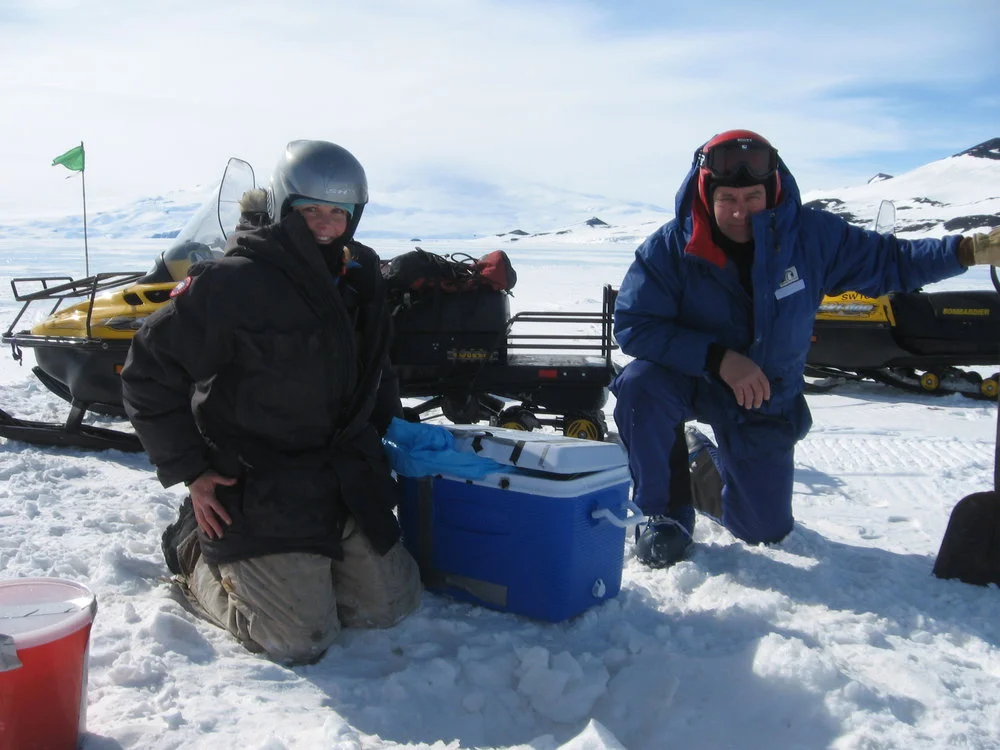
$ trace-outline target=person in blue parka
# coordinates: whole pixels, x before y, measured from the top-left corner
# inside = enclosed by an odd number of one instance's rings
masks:
[[[855,227],[832,213],[803,206],[793,177],[768,140],[749,130],[733,130],[717,135],[700,148],[676,198],[676,216],[641,244],[619,290],[614,316],[614,333],[623,352],[634,358],[610,386],[617,398],[615,419],[628,455],[634,486],[634,500],[650,519],[637,538],[636,557],[650,567],[666,567],[684,557],[691,547],[695,517],[688,480],[684,422],[693,418],[711,425],[717,438],[723,484],[721,522],[736,536],[750,543],[777,543],[791,531],[794,445],[808,432],[812,421],[803,393],[803,375],[814,319],[823,297],[853,290],[873,297],[893,291],[906,291],[959,274],[975,263],[1000,264],[1000,228],[986,234],[907,241]]]

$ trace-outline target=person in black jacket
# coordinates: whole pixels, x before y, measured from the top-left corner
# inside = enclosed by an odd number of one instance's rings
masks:
[[[397,382],[388,363],[391,323],[377,254],[352,238],[368,198],[365,170],[347,150],[329,142],[300,140],[289,143],[270,181],[272,225],[240,232],[224,258],[196,265],[172,292],[170,303],[150,317],[134,337],[122,376],[125,409],[165,488],[183,482],[190,490],[179,520],[164,534],[164,553],[181,586],[199,612],[234,635],[249,648],[288,664],[318,660],[343,627],[389,627],[413,610],[420,600],[418,566],[402,545],[395,513],[398,492],[380,442],[391,417],[402,415]]]

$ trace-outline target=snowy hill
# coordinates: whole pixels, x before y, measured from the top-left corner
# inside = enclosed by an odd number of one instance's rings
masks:
[[[520,226],[531,228],[530,234],[541,231],[533,228],[558,226],[569,217],[589,218],[596,213],[619,228],[647,222],[654,227],[668,216],[664,208],[650,204],[622,201],[541,185],[522,185],[515,190],[502,186],[465,180],[451,180],[418,185],[391,185],[381,188],[373,183],[360,234],[365,238],[408,240],[415,239],[472,239],[482,236],[489,237]],[[174,236],[215,189],[213,184],[177,190],[114,207],[91,211],[87,221],[88,238],[145,239]],[[56,216],[35,214],[27,216],[0,215],[0,237],[7,239],[83,239],[83,215]]]
[[[957,154],[925,165],[895,177],[884,173],[875,174],[865,185],[825,190],[803,190],[803,204],[827,209],[860,226],[872,225],[882,200],[893,200],[897,211],[897,232],[904,237],[939,237],[948,234],[984,231],[1000,224],[1000,138],[994,138]],[[552,229],[526,232],[524,227],[496,235],[503,241],[514,242],[530,238],[569,242],[640,242],[654,229],[672,216],[672,211],[643,216],[639,223],[622,221],[608,203],[609,209],[599,211],[590,219]]]
[[[122,239],[155,239],[174,236],[216,189],[214,184],[176,190],[131,202],[119,207],[87,211],[87,238]],[[68,215],[31,215],[23,217],[0,216],[0,237],[8,240],[31,239],[83,239],[84,233],[82,213]]]
[[[873,220],[881,200],[892,200],[897,208],[897,232],[905,237],[938,237],[948,234],[982,231],[1000,225],[1000,138],[994,138],[950,157],[935,161],[898,176],[877,175],[866,185],[835,190],[811,191],[803,195],[804,204],[825,208],[842,216],[853,223],[867,225]]]
[[[383,191],[373,187],[362,227],[364,236],[397,239],[455,239],[494,238],[500,234],[508,239],[545,233],[555,234],[568,221],[582,224],[596,215],[617,227],[633,226],[642,222],[661,223],[667,212],[665,208],[651,204],[616,199],[538,184],[525,184],[512,188],[479,182],[465,181],[404,186],[394,185]]]
[[[509,243],[531,239],[560,244],[621,242],[635,245],[672,216],[672,208],[535,184],[520,185],[515,189],[476,180],[451,179],[418,185],[374,185],[360,235],[364,239],[425,240],[432,239],[476,239],[483,243]],[[1000,138],[995,138],[897,176],[879,173],[863,185],[817,190],[801,185],[804,204],[829,209],[857,225],[871,224],[883,199],[896,203],[898,232],[905,237],[937,236],[987,229],[1000,224]],[[90,238],[143,239],[174,236],[215,187],[202,185],[142,199],[119,207],[94,211],[88,218],[88,234]],[[62,216],[0,217],[0,236],[6,239],[74,239],[83,237],[82,215]],[[670,194],[676,185],[670,184],[664,191]]]

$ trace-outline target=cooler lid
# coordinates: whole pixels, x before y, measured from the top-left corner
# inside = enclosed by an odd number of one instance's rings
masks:
[[[572,474],[594,472],[627,465],[627,456],[619,444],[581,439],[547,432],[525,431],[477,425],[444,425],[455,437],[458,450],[477,453],[503,464],[533,471],[541,471],[562,474]]]
[[[72,581],[50,578],[24,578],[0,581],[0,634],[10,636],[17,648],[25,648],[52,641],[69,634],[92,621],[96,608],[96,597],[87,587]]]

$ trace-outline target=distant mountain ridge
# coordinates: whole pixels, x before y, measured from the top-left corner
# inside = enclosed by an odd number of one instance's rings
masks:
[[[867,228],[873,224],[882,200],[891,200],[895,205],[897,218],[896,233],[907,238],[930,237],[989,230],[1000,225],[1000,138],[993,138],[954,155],[927,164],[897,176],[879,172],[864,185],[827,190],[809,191],[802,196],[804,206],[824,209],[839,215],[850,223]],[[599,225],[590,224],[592,220],[560,229],[530,233],[521,229],[496,235],[503,241],[513,242],[539,237],[557,236],[566,241],[573,239],[584,242],[613,241],[640,241],[672,216],[667,214],[636,226],[624,227],[601,221],[604,217],[598,214]]]
[[[485,183],[456,180],[418,186],[392,186],[372,195],[359,235],[363,239],[470,239],[485,243],[512,242],[540,239],[560,243],[639,242],[673,215],[670,211],[654,204],[628,202],[541,185],[522,185],[514,189]],[[992,138],[958,153],[895,176],[879,172],[863,185],[805,192],[803,205],[824,208],[861,227],[872,224],[882,200],[893,200],[897,210],[897,233],[905,237],[942,236],[946,234],[984,231],[1000,225],[1000,138]],[[89,238],[144,239],[174,237],[215,188],[200,186],[135,201],[88,217]],[[75,239],[84,237],[82,215],[0,221],[0,237],[7,239]]]
[[[959,153],[953,156],[969,155],[979,158],[983,158],[1000,160],[1000,137],[993,138]]]
[[[853,224],[868,226],[874,220],[881,200],[892,200],[896,208],[898,234],[905,237],[935,236],[988,230],[1000,225],[1000,138],[992,138],[954,155],[929,163],[898,176],[891,176],[879,173],[865,185],[826,191],[811,191],[802,197],[804,205],[823,208],[841,216]]]

